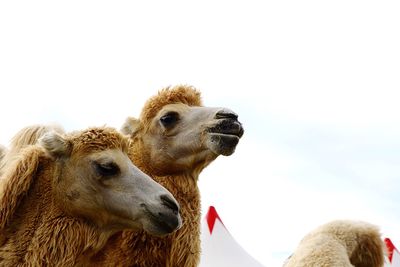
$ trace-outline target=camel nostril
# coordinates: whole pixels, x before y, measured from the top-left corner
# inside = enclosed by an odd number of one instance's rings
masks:
[[[178,214],[180,209],[179,205],[178,204],[173,198],[168,195],[161,195],[160,198],[162,201],[163,205],[164,205],[169,208],[176,214]]]
[[[218,111],[215,116],[215,119],[231,119],[236,120],[238,119],[238,115],[232,111],[224,109],[223,109],[219,111]]]

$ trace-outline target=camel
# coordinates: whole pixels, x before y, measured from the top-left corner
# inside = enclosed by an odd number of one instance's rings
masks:
[[[319,227],[308,234],[303,238],[295,252],[287,261],[283,267],[377,267],[384,267],[384,245],[378,228],[368,223],[359,221],[338,220],[330,222]]]
[[[172,194],[133,165],[127,154],[130,144],[130,140],[112,128],[93,128],[65,135],[52,131],[43,133],[37,144],[23,147],[4,168],[0,193],[0,266],[85,266],[89,264],[88,259],[105,245],[109,237],[124,229],[138,230],[142,229],[149,233],[161,236],[172,232],[181,226],[178,204]]]
[[[199,176],[202,170],[220,155],[228,156],[233,153],[244,131],[237,114],[226,108],[206,107],[202,106],[200,92],[191,86],[177,86],[163,89],[156,95],[152,97],[146,102],[138,119],[128,118],[121,130],[132,138],[132,144],[129,155],[134,164],[170,191],[180,204],[183,223],[181,229],[165,237],[154,237],[144,232],[125,231],[121,234],[117,234],[110,239],[104,249],[94,257],[94,261],[100,266],[169,266],[173,267],[198,266],[200,258],[200,192],[197,184]]]

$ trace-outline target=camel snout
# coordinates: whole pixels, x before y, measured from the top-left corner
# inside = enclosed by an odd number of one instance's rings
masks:
[[[160,198],[162,202],[163,205],[171,209],[174,214],[178,215],[180,210],[179,203],[178,205],[177,201],[170,196],[166,194],[162,195],[161,194]]]
[[[218,108],[214,116],[215,122],[214,120],[214,125],[213,125],[207,129],[211,133],[221,134],[228,135],[236,136],[236,137],[240,138],[244,135],[244,130],[242,125],[238,119],[238,115],[236,113],[229,109],[225,108]],[[237,142],[236,144],[233,144],[233,146],[236,146]]]
[[[173,211],[167,211],[165,212],[159,212],[158,214],[160,221],[160,225],[164,228],[166,233],[170,233],[180,228],[182,224],[182,220],[178,212],[178,214],[177,214]]]
[[[179,229],[182,225],[182,219],[180,213],[180,207],[178,203],[172,195],[167,193],[164,193],[157,196],[152,203],[142,203],[141,206],[146,212],[149,218],[148,225],[143,228],[150,233],[157,236],[163,236],[167,234],[171,233]]]
[[[172,232],[180,228],[182,224],[182,220],[179,212],[180,208],[178,202],[171,196],[167,194],[165,194],[160,196],[160,197],[162,204],[166,209],[163,210],[158,212],[158,215],[162,226],[166,231],[167,232]]]
[[[232,119],[236,121],[238,120],[238,115],[236,113],[229,109],[225,108],[221,109],[215,114],[215,119]]]

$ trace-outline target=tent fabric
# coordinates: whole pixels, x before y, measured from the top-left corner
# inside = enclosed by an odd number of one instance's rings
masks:
[[[201,237],[202,254],[201,256],[200,267],[240,267],[244,266],[249,267],[262,267],[262,265],[243,249],[227,230],[216,210],[213,206],[210,206],[206,215],[202,222]],[[400,267],[400,253],[389,238],[384,239],[388,252],[385,261],[385,267]]]
[[[400,253],[398,249],[397,249],[389,238],[385,238],[384,240],[387,248],[388,253],[386,262],[385,267],[400,267]]]
[[[200,264],[200,267],[244,267],[242,266],[251,267],[261,267],[263,266],[244,250],[228,231],[224,225],[216,210],[213,206],[210,206],[206,216],[202,222],[201,236],[202,246],[202,252]]]

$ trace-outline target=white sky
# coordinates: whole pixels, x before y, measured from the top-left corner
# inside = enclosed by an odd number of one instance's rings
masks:
[[[58,122],[70,130],[105,124],[118,128],[128,115],[137,116],[145,100],[165,86],[185,83],[193,85],[202,91],[204,103],[209,106],[226,106],[237,112],[245,128],[245,134],[234,155],[230,157],[220,157],[201,174],[200,181],[204,212],[209,205],[215,205],[228,230],[246,250],[266,266],[279,266],[308,231],[329,220],[343,218],[367,220],[380,226],[384,234],[400,247],[400,156],[400,3],[395,1],[162,1],[79,1],[0,1],[0,67],[1,113],[0,143],[7,144],[16,131],[28,124]]]

